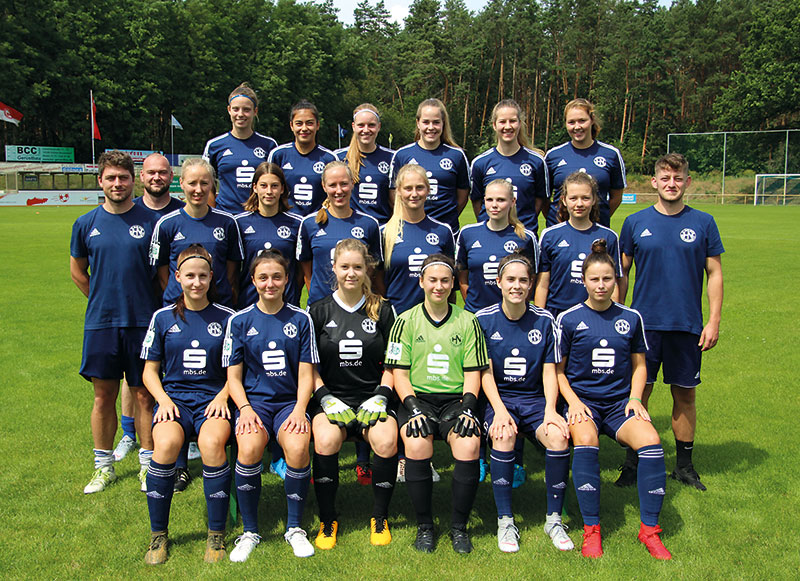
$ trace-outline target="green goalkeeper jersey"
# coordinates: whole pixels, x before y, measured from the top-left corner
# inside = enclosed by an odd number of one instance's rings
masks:
[[[389,334],[385,363],[389,367],[410,370],[410,381],[416,393],[435,394],[459,394],[463,392],[464,372],[488,369],[488,358],[484,335],[474,315],[452,304],[448,315],[438,323],[432,320],[424,307],[423,302],[399,315]]]

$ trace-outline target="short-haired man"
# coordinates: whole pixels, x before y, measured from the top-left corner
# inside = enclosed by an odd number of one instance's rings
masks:
[[[185,206],[182,201],[171,196],[169,192],[173,176],[173,170],[167,158],[160,153],[153,153],[145,158],[139,176],[144,188],[143,195],[134,199],[134,203],[145,207],[157,213],[159,217]]]
[[[158,307],[153,284],[153,273],[149,264],[149,243],[157,217],[155,213],[133,203],[134,169],[130,155],[117,151],[102,153],[99,162],[99,183],[105,198],[103,204],[77,219],[73,226],[70,248],[70,271],[73,281],[88,299],[85,321],[81,375],[92,382],[94,390],[94,403],[91,415],[95,471],[83,493],[99,492],[116,479],[113,467],[112,448],[117,427],[116,404],[120,381],[124,376],[135,393],[137,430],[141,438],[140,463],[140,479],[143,484],[153,447],[151,429],[153,401],[142,382],[143,361],[138,357],[152,312]]]
[[[647,343],[647,383],[642,399],[646,406],[660,367],[664,383],[670,384],[673,399],[672,426],[676,442],[676,467],[670,477],[703,491],[707,490],[693,466],[692,455],[696,425],[695,389],[700,383],[701,353],[714,347],[718,341],[723,297],[723,279],[721,256],[724,250],[716,223],[711,215],[686,206],[683,196],[691,183],[688,161],[682,154],[672,153],[661,157],[656,163],[652,186],[657,190],[658,198],[654,206],[633,214],[624,221],[620,238],[624,283],[620,289],[621,302],[626,295],[627,279],[632,263],[636,265],[634,290],[631,306],[639,311],[643,317]],[[636,462],[629,452],[617,484],[621,486],[632,485],[636,480]],[[703,326],[702,303],[704,273],[707,277],[708,321]]]

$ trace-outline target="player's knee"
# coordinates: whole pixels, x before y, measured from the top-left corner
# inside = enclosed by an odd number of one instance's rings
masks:
[[[560,430],[551,429],[547,435],[542,434],[539,440],[546,449],[557,451],[562,451],[568,449],[568,439],[564,437]]]
[[[480,448],[480,438],[476,436],[471,436],[467,437],[451,437],[451,449],[455,458],[463,460],[471,460],[478,459]]]
[[[696,390],[692,388],[685,388],[677,386],[672,386],[672,393],[674,404],[677,406],[685,408],[690,408],[695,406],[696,396]]]
[[[599,440],[597,434],[586,433],[580,432],[582,433],[572,433],[573,446],[599,446]]]
[[[381,457],[388,458],[397,454],[397,445],[396,438],[392,438],[382,433],[380,436],[372,437],[370,439],[370,444],[374,453]]]
[[[317,453],[324,455],[329,455],[337,453],[341,448],[343,439],[340,428],[331,426],[332,429],[325,428],[314,431],[314,448]]]
[[[212,433],[201,433],[197,442],[201,452],[201,454],[205,456],[209,454],[216,453],[224,449],[228,441],[229,433],[220,430]]]
[[[254,441],[251,439],[244,440],[240,439],[238,442],[238,459],[242,464],[252,465],[262,460],[264,448],[263,443]]]

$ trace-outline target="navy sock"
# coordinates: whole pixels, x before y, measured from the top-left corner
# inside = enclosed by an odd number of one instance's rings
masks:
[[[370,464],[370,455],[371,449],[369,445],[365,442],[360,441],[356,441],[355,445],[357,457],[357,464],[368,465]]]
[[[418,524],[433,524],[432,513],[432,475],[430,463],[432,458],[421,460],[413,460],[406,457],[406,466],[405,470],[406,480],[406,487],[412,502],[416,515]]]
[[[584,524],[590,526],[599,524],[600,490],[599,451],[598,446],[574,446],[572,471],[574,486]]]
[[[692,464],[692,459],[693,441],[681,441],[676,439],[676,464],[678,468],[684,468]]]
[[[500,451],[492,448],[490,455],[492,470],[491,469],[492,484],[497,511],[498,518],[505,516],[513,516],[512,505],[512,491],[515,451]]]
[[[160,464],[151,460],[146,478],[147,490],[147,502],[151,525],[151,531],[158,532],[168,530],[169,515],[174,486],[176,469],[174,463],[166,464]]]
[[[237,500],[243,523],[243,532],[249,532],[258,533],[258,505],[261,489],[261,474],[262,470],[260,462],[252,465],[246,465],[241,463],[237,460],[235,468],[235,474],[237,493]]]
[[[478,486],[479,470],[479,461],[477,460],[465,461],[455,460],[452,485],[452,514],[451,525],[454,527],[466,527],[474,501]]]
[[[641,522],[649,527],[657,525],[665,494],[666,479],[663,447],[659,444],[641,447],[637,452],[639,460],[637,482],[640,507],[640,514]]]
[[[373,511],[372,516],[378,520],[383,519],[388,517],[388,507],[393,494],[396,481],[398,459],[396,455],[389,458],[384,458],[376,454],[373,456],[372,471],[372,488],[374,499]]]
[[[561,514],[564,503],[564,496],[567,484],[569,469],[569,449],[559,451],[547,449],[545,455],[545,479],[547,492],[546,511],[547,515],[555,513]]]
[[[176,467],[183,469],[188,469],[188,453],[189,443],[190,443],[188,439],[184,439],[183,445],[178,455],[176,462]]]
[[[515,453],[515,457],[514,462],[522,467],[523,463],[523,457],[525,441],[525,438],[520,436],[516,439],[514,451]]]
[[[123,435],[126,435],[135,441],[136,438],[135,425],[135,421],[134,417],[123,415],[121,415],[121,426],[123,431]]]
[[[336,496],[339,484],[339,467],[338,463],[339,457],[338,453],[330,455],[322,455],[315,452],[313,457],[314,490],[317,501],[320,519],[323,522],[330,522],[336,520],[337,516],[335,506]]]
[[[204,492],[206,499],[208,515],[208,529],[215,531],[224,531],[227,519],[227,515],[229,504],[229,493],[231,480],[232,476],[229,464],[226,460],[222,466],[214,467],[203,465],[203,482]]]
[[[311,468],[309,464],[302,468],[295,468],[287,465],[286,478],[284,482],[284,487],[287,500],[287,507],[288,511],[287,520],[287,529],[300,526],[311,477]]]

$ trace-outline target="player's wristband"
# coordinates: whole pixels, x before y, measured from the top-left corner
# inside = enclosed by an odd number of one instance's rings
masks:
[[[374,395],[380,395],[386,397],[387,401],[392,397],[393,390],[389,386],[383,385],[378,385],[374,391]]]
[[[324,384],[314,391],[313,397],[319,402],[321,402],[322,398],[326,396],[331,395],[330,391]]]
[[[463,408],[469,410],[473,415],[477,415],[478,402],[477,398],[474,394],[470,393],[464,393],[462,397],[462,404]]]
[[[252,405],[248,403],[239,408],[240,413],[243,409],[244,409],[248,407],[252,408]]]
[[[629,401],[638,401],[639,403],[643,403],[641,399],[640,398],[630,397],[629,396]]]
[[[418,400],[414,395],[409,395],[403,400],[403,404],[409,412],[414,413],[419,410]]]

